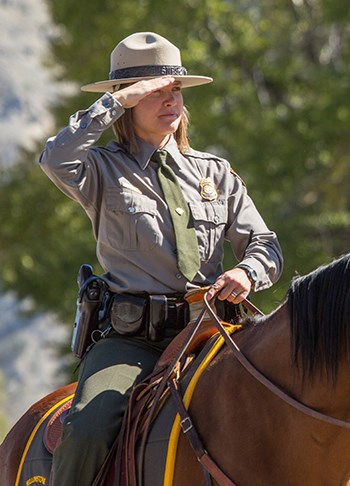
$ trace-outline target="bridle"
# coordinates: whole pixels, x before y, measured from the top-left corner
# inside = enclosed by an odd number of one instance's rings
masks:
[[[248,360],[229,334],[212,308],[207,298],[207,293],[204,294],[204,309],[198,317],[194,331],[195,333],[204,317],[205,313],[209,314],[222,337],[236,359],[251,376],[282,400],[300,412],[309,416],[315,419],[341,428],[350,429],[350,422],[339,419],[322,413],[305,405],[286,393],[273,383]],[[171,379],[168,383],[179,413],[183,430],[188,437],[200,463],[204,469],[206,484],[211,486],[211,476],[222,486],[239,486],[231,480],[211,458],[205,449],[194,427],[190,417],[183,403],[182,398],[178,389],[176,379]],[[254,315],[264,315],[251,302],[246,300],[241,303]]]

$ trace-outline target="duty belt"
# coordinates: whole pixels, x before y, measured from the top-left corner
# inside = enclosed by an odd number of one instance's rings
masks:
[[[161,341],[166,338],[173,338],[187,325],[190,320],[190,311],[188,302],[185,300],[183,295],[175,294],[168,295],[164,294],[113,294],[111,300],[109,316],[110,322],[113,328],[118,334],[131,336],[136,335],[142,335],[151,341]],[[236,323],[240,318],[240,312],[239,307],[227,301],[221,301],[217,300],[216,312],[224,321]]]
[[[110,310],[110,321],[113,328],[118,334],[125,335],[144,335],[149,341],[160,341],[166,338],[172,338],[177,334],[186,326],[189,321],[189,305],[184,299],[182,295],[175,294],[171,296],[160,294],[151,295],[137,294],[114,294],[111,299]]]

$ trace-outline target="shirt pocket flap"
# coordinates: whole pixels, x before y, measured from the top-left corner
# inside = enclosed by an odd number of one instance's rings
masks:
[[[193,219],[198,220],[207,221],[214,224],[225,224],[227,220],[227,208],[222,204],[215,204],[208,202],[203,203],[193,202],[189,203]]]
[[[146,213],[150,214],[154,216],[157,214],[157,205],[156,201],[151,199],[144,195],[136,193],[131,192],[119,191],[111,189],[107,189],[106,196],[106,205],[108,210],[115,211],[125,212],[131,214]]]

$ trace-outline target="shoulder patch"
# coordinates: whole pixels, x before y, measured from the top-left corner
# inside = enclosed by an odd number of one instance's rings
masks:
[[[230,170],[231,174],[238,178],[242,183],[245,187],[247,187],[245,182],[231,166]]]

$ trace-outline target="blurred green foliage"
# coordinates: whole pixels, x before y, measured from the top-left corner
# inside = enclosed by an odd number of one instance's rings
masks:
[[[79,85],[108,78],[110,52],[121,39],[136,31],[154,31],[166,37],[181,48],[183,61],[190,74],[211,75],[214,79],[214,84],[184,91],[185,101],[191,113],[190,135],[192,146],[198,150],[211,151],[226,157],[246,182],[249,192],[267,223],[278,235],[285,255],[285,269],[281,281],[271,289],[252,296],[254,302],[267,312],[283,300],[291,279],[297,273],[303,274],[350,249],[350,175],[349,168],[350,75],[350,11],[345,0],[278,0],[180,0],[175,3],[161,0],[108,0],[76,2],[69,0],[48,0],[54,20],[62,29],[62,35],[52,46],[53,58],[65,68],[61,78],[72,80]],[[5,288],[15,288],[20,296],[32,294],[39,306],[56,310],[67,320],[72,320],[76,290],[76,273],[81,263],[89,262],[97,267],[93,238],[88,219],[77,205],[61,194],[44,175],[36,162],[40,151],[36,154],[23,154],[23,162],[3,179],[0,194],[1,225],[0,268]],[[96,96],[77,92],[76,96],[60,102],[56,110],[57,129],[65,125],[70,114],[91,104]],[[225,266],[233,266],[233,256],[227,250]],[[101,144],[113,136],[110,131],[102,137]]]

